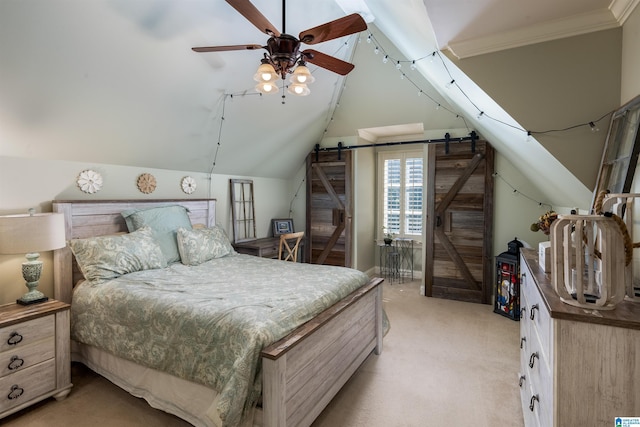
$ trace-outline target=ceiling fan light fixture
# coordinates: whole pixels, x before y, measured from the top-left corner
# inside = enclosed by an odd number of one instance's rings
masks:
[[[306,84],[302,83],[291,83],[288,88],[288,92],[294,95],[301,96],[306,96],[310,94],[310,90],[307,86]]]
[[[315,80],[308,68],[304,64],[300,64],[294,71],[289,81],[293,84],[306,84],[314,82]]]
[[[258,68],[256,73],[254,76],[254,80],[261,83],[275,82],[278,76],[274,68],[270,63],[266,62],[262,62]]]
[[[255,87],[255,89],[259,92],[263,94],[268,94],[275,93],[279,90],[275,82],[259,82]]]

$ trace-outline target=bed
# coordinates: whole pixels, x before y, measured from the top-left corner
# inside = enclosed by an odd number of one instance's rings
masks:
[[[54,298],[72,304],[72,317],[76,319],[72,331],[72,360],[81,362],[132,394],[148,401],[150,405],[176,415],[197,426],[255,425],[272,426],[309,426],[349,378],[371,353],[380,354],[382,349],[383,319],[381,278],[356,277],[363,274],[345,268],[358,283],[351,283],[348,291],[330,284],[340,268],[289,263],[236,254],[214,259],[196,266],[213,269],[208,273],[177,263],[164,268],[131,273],[113,280],[106,280],[104,286],[95,286],[108,296],[92,296],[70,248],[54,251]],[[207,374],[213,368],[191,363],[191,377],[180,370],[165,369],[160,362],[158,366],[152,363],[154,353],[142,353],[145,344],[132,342],[143,332],[133,331],[129,342],[110,345],[134,347],[139,353],[138,358],[118,355],[114,348],[85,339],[80,330],[89,322],[104,325],[113,323],[105,320],[90,320],[89,313],[103,311],[100,305],[90,306],[91,302],[113,299],[119,294],[140,293],[149,281],[148,274],[154,275],[161,270],[189,282],[173,286],[193,293],[164,306],[164,311],[175,311],[173,319],[180,319],[193,307],[200,306],[198,285],[207,286],[207,281],[221,280],[221,270],[231,279],[233,270],[247,272],[241,284],[252,297],[258,292],[247,287],[264,280],[274,290],[273,275],[297,277],[301,296],[315,293],[316,288],[331,287],[325,309],[312,302],[313,310],[295,308],[295,314],[283,314],[288,320],[298,316],[298,326],[282,326],[280,321],[274,321],[277,331],[260,334],[260,347],[257,367],[246,368],[244,360],[235,363],[242,378],[247,379],[250,399],[240,402],[241,397],[229,396],[216,384],[206,380]],[[96,236],[116,236],[128,230],[122,212],[180,205],[187,209],[190,223],[215,228],[215,199],[173,200],[53,201],[53,211],[65,214],[67,239],[89,239]],[[130,324],[137,324],[135,303],[121,302],[122,310],[111,314],[119,329],[129,316]],[[182,360],[189,354],[200,360],[202,356],[226,346],[213,346],[203,349],[184,345],[188,340],[174,347]],[[162,355],[170,353],[159,348],[164,340],[147,346]],[[253,317],[260,323],[261,315],[241,313],[242,320]],[[261,273],[250,273],[251,265],[255,264]],[[282,292],[290,296],[297,293],[283,288]],[[261,402],[256,408],[256,386]],[[152,292],[161,293],[167,290],[153,287]],[[274,291],[270,299],[282,300]],[[237,417],[237,406],[241,408],[242,418]],[[284,275],[282,268],[295,269]],[[229,413],[220,408],[236,407]],[[287,308],[277,308],[270,311],[283,312]],[[231,389],[241,389],[236,381]],[[199,328],[208,332],[215,328]],[[269,270],[279,271],[269,276]],[[324,283],[314,283],[320,277]],[[250,375],[260,375],[256,381]],[[228,288],[239,287],[237,282]],[[180,333],[170,336],[182,338]],[[292,308],[291,301],[284,306]],[[164,323],[180,323],[174,320]]]

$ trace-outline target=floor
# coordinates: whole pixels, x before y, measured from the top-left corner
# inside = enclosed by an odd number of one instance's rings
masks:
[[[383,354],[370,356],[314,423],[312,427],[401,427],[460,426],[489,427],[502,426],[519,427],[523,425],[517,378],[519,363],[519,323],[492,312],[492,306],[466,303],[419,296],[419,281],[403,283],[384,284],[384,306],[391,323],[391,329],[385,338]],[[69,397],[60,402],[50,399],[0,421],[4,427],[66,427],[85,426],[116,427],[158,426],[177,427],[190,425],[180,419],[149,407],[145,401],[133,397],[78,363],[72,366],[73,388]]]

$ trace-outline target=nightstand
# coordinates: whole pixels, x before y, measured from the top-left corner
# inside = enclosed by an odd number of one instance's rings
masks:
[[[24,306],[13,303],[0,306],[0,419],[42,400],[52,396],[58,400],[65,398],[69,393],[71,388],[70,341],[70,329],[69,304],[53,300],[42,303]]]

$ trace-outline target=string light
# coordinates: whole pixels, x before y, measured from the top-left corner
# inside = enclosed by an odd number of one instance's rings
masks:
[[[492,120],[503,125],[523,132],[526,136],[526,140],[530,141],[535,134],[545,134],[553,132],[562,132],[581,127],[589,126],[590,130],[594,133],[600,131],[596,124],[615,112],[615,110],[609,111],[596,120],[582,123],[561,129],[552,129],[541,131],[527,130],[522,128],[490,116],[477,106],[456,82],[447,68],[446,63],[441,56],[440,52],[436,50],[420,58],[403,61],[390,57],[383,48],[377,41],[374,34],[369,33],[367,42],[374,41],[377,43],[374,51],[377,55],[381,49],[385,56],[382,62],[386,63],[391,59],[399,70],[402,62],[410,63],[410,69],[415,70],[417,62],[427,57],[432,64],[437,56],[441,61],[451,80],[444,85],[448,89],[455,85],[460,91],[471,103],[478,111],[477,119],[485,118]],[[407,75],[403,73],[400,79],[407,79],[418,88],[418,95],[420,96],[425,92],[414,83]],[[447,109],[459,119],[460,115]],[[429,97],[434,103],[439,104],[434,98]]]
[[[549,209],[546,210],[553,210],[553,206],[551,204],[539,201],[533,198],[522,192],[505,180],[498,172],[494,172],[493,175],[494,178],[498,178],[502,181],[508,186],[512,189],[513,194],[519,195],[535,203],[540,207],[545,206]]]

